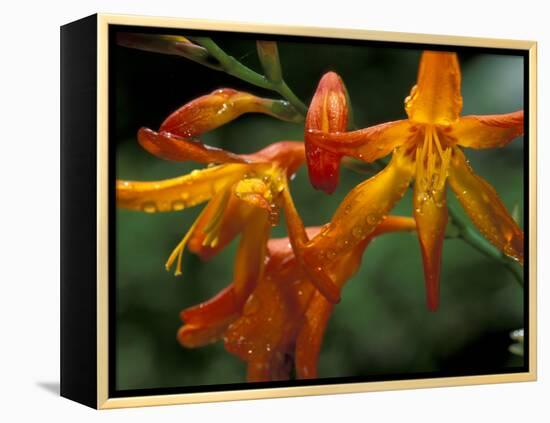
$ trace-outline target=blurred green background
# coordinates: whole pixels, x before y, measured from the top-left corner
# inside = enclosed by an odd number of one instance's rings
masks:
[[[367,250],[359,273],[349,281],[330,321],[321,353],[319,375],[324,378],[348,376],[386,376],[427,372],[490,373],[523,365],[523,359],[508,353],[510,331],[524,326],[523,291],[508,271],[459,240],[446,240],[444,247],[440,307],[436,313],[427,312],[418,239],[408,234],[394,234],[377,239]],[[116,211],[116,390],[161,388],[245,382],[245,364],[225,351],[221,343],[194,350],[183,349],[176,340],[180,310],[212,296],[231,281],[236,241],[206,264],[187,252],[183,258],[183,276],[177,278],[163,269],[167,257],[200,212],[201,206],[178,212],[150,214],[120,210]],[[115,92],[111,144],[116,146],[116,178],[154,181],[184,174],[201,165],[163,161],[140,149],[135,135],[141,125],[156,129],[167,115],[191,99],[221,87],[231,87],[266,96],[276,95],[184,59],[113,46],[111,83]],[[402,103],[415,82],[420,50],[390,48],[386,46],[309,43],[286,41],[278,43],[285,79],[297,95],[308,104],[322,74],[330,69],[340,74],[349,89],[358,127],[406,117]],[[494,114],[523,109],[523,57],[480,53],[469,51],[459,53],[463,76],[464,114]],[[302,140],[303,126],[258,115],[249,115],[202,137],[206,143],[238,152],[251,152],[278,140]],[[517,206],[523,216],[523,143],[520,138],[504,149],[466,152],[475,171],[494,185],[509,210]],[[298,209],[307,225],[325,224],[349,190],[366,177],[343,167],[339,188],[331,197],[311,188],[304,167],[290,185]],[[261,72],[253,39],[211,35],[225,50],[250,67]],[[394,210],[394,214],[410,214],[412,201],[410,191]],[[273,228],[273,236],[286,236],[284,224]],[[448,201],[457,202],[450,193]]]

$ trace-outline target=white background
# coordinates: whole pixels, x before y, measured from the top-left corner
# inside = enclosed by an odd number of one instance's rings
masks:
[[[549,25],[545,1],[409,1],[351,1],[311,2],[267,0],[250,2],[232,0],[174,1],[159,0],[81,1],[19,1],[3,1],[1,8],[0,93],[1,115],[1,233],[1,312],[0,383],[1,394],[0,415],[3,422],[62,419],[77,421],[116,421],[207,422],[216,420],[269,422],[330,421],[341,419],[364,421],[479,422],[550,421],[548,394],[550,390],[548,331],[549,315],[547,241],[550,228],[544,218],[550,210],[543,191],[549,182],[545,164],[549,151],[550,94],[547,79],[550,74]],[[539,44],[539,280],[539,382],[529,383],[391,392],[136,409],[96,412],[55,395],[59,376],[59,25],[96,12],[107,12],[287,24],[537,40]]]

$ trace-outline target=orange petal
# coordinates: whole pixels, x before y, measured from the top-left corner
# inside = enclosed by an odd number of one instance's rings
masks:
[[[303,321],[305,308],[313,292],[313,286],[307,282],[296,278],[296,268],[294,264],[293,279],[289,281],[286,277],[280,278],[282,268],[278,265],[272,267],[270,258],[264,276],[260,280],[244,306],[241,317],[229,326],[225,334],[225,347],[228,352],[236,355],[248,364],[247,381],[262,381],[288,379],[291,367],[291,361],[297,333]],[[278,262],[284,268],[286,262]]]
[[[333,303],[338,303],[340,300],[340,289],[326,272],[320,266],[307,264],[304,256],[306,244],[309,242],[309,238],[300,216],[296,209],[288,187],[288,183],[285,183],[285,187],[282,193],[282,206],[284,211],[290,243],[302,268],[317,288],[327,299]]]
[[[405,108],[410,120],[414,122],[447,125],[456,122],[460,115],[462,108],[461,83],[461,73],[457,57],[455,53],[448,52],[424,51],[421,58],[418,74],[417,85],[412,88],[410,95],[405,101]]]
[[[316,292],[307,307],[304,323],[298,335],[296,343],[296,353],[295,360],[297,377],[301,379],[317,377],[318,360],[324,333],[334,306],[320,292]],[[370,241],[376,236],[386,233],[404,231],[414,231],[416,227],[415,220],[409,217],[389,216],[377,226],[377,228],[364,241],[358,244],[351,250],[345,254],[340,255],[327,265],[327,269],[337,286],[342,287],[356,272],[359,268],[364,250]]]
[[[444,184],[436,189],[428,185],[422,183],[416,180],[414,190],[414,212],[422,254],[425,280],[427,304],[429,309],[434,312],[437,308],[439,303],[439,288],[441,261],[442,251],[446,225],[448,220],[448,215],[446,203],[446,190]]]
[[[144,149],[155,156],[166,160],[179,161],[193,161],[206,164],[215,163],[247,163],[246,158],[240,156],[229,152],[194,141],[177,136],[167,132],[162,132],[158,133],[147,128],[141,128],[138,132],[138,141]]]
[[[317,130],[310,130],[307,136],[310,143],[320,146],[325,150],[338,154],[353,157],[366,162],[371,162],[379,159],[389,154],[397,147],[404,144],[411,138],[416,136],[417,128],[407,120],[398,120],[400,121],[389,122],[358,130],[349,132],[331,133],[327,133]]]
[[[186,309],[181,312],[181,317],[185,324],[180,329],[177,336],[180,343],[184,346],[190,348],[200,347],[220,339],[226,329],[238,316],[239,309],[236,302],[232,284],[221,291],[213,298],[198,305]]]
[[[285,108],[286,102],[276,100],[257,97],[249,93],[237,91],[233,89],[223,88],[195,99],[186,104],[171,114],[161,125],[160,131],[165,131],[186,138],[192,138],[219,127],[237,118],[245,113],[264,113],[288,120],[294,120],[295,111]]]
[[[309,304],[305,317],[305,321],[298,335],[296,343],[296,349],[295,362],[297,378],[302,379],[306,379],[317,378],[318,360],[325,331],[334,306],[326,300],[318,291]]]
[[[322,272],[325,262],[348,252],[370,235],[391,210],[395,204],[406,192],[414,170],[413,161],[403,152],[398,150],[393,156],[391,161],[383,171],[355,187],[345,198],[335,213],[329,224],[313,239],[308,243],[303,252],[306,268]]]
[[[524,130],[524,115],[523,110],[506,114],[478,116],[466,116],[461,118],[456,124],[452,125],[449,135],[456,140],[457,144],[466,147],[478,149],[501,147],[506,145],[515,138],[523,134]]]
[[[240,156],[252,162],[276,164],[279,167],[287,171],[287,176],[289,177],[295,173],[305,160],[304,143],[295,141],[280,141],[269,145],[256,153]]]
[[[348,118],[348,108],[345,87],[340,77],[334,72],[328,72],[321,79],[311,102],[306,118],[304,141],[305,141],[307,161],[310,180],[313,186],[330,194],[337,188],[341,155],[324,150],[322,143],[314,144],[309,140],[310,136],[309,130],[319,130],[323,133],[341,132],[346,130]]]
[[[234,279],[235,293],[237,300],[240,305],[244,304],[250,294],[262,276],[265,262],[267,244],[271,230],[268,218],[268,213],[262,209],[256,209],[251,212],[248,224],[244,228],[235,259],[234,269]]]
[[[116,191],[117,207],[133,210],[144,211],[149,213],[175,211],[194,206],[208,200],[214,195],[238,180],[247,172],[249,166],[240,164],[227,164],[200,170],[196,170],[187,175],[181,176],[176,178],[158,181],[145,182],[117,180]]]
[[[505,254],[517,260],[523,264],[524,254],[524,233],[507,211],[494,188],[482,178],[475,174],[467,162],[463,152],[458,148],[454,148],[449,175],[449,183],[471,220],[483,235],[487,239]]]

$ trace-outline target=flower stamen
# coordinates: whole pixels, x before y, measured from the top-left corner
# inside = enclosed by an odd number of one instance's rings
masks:
[[[217,243],[219,233],[221,226],[223,214],[226,208],[230,198],[231,190],[227,189],[223,191],[223,195],[219,204],[211,219],[205,227],[203,231],[207,235],[203,241],[202,246],[206,246],[215,247]]]
[[[200,218],[200,215],[195,221],[184,237],[172,252],[165,265],[166,270],[169,271],[177,257],[176,269],[173,275],[178,276],[182,274],[181,270],[182,256],[187,243],[193,232],[196,226],[196,225]]]

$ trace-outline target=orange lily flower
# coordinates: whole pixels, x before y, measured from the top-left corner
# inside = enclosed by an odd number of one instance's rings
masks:
[[[153,154],[168,160],[192,160],[201,163],[222,163],[216,166],[194,171],[187,175],[165,180],[148,182],[117,180],[117,207],[152,213],[182,210],[209,201],[187,233],[173,251],[166,263],[167,271],[176,263],[176,275],[181,274],[182,255],[186,247],[206,260],[224,247],[239,234],[242,234],[235,262],[235,295],[239,304],[243,304],[263,270],[265,250],[272,225],[277,223],[279,211],[278,203],[281,192],[287,188],[287,178],[294,174],[305,159],[303,143],[288,141],[275,143],[253,154],[239,155],[189,140],[167,132],[156,132],[143,127],[138,133],[138,140],[145,149]]]
[[[446,187],[448,183],[474,224],[486,238],[505,254],[523,263],[524,234],[508,212],[492,186],[472,171],[460,147],[479,149],[502,147],[523,133],[523,111],[499,115],[479,116],[460,116],[462,107],[460,67],[455,53],[427,51],[422,54],[417,82],[404,102],[408,119],[391,122],[351,132],[332,133],[316,129],[309,129],[308,141],[335,154],[351,156],[367,162],[372,162],[393,152],[393,158],[383,171],[355,187],[343,201],[323,234],[308,243],[302,233],[303,261],[311,268],[323,267],[315,255],[322,250],[327,255],[339,255],[349,251],[373,231],[403,195],[414,177],[414,215],[417,225],[423,260],[428,306],[432,311],[438,307],[441,255],[448,216],[446,202]]]
[[[190,348],[202,346],[223,338],[226,349],[248,363],[247,381],[288,380],[294,362],[297,378],[317,378],[317,364],[325,329],[334,306],[315,287],[309,280],[295,257],[288,238],[271,239],[267,246],[265,270],[241,311],[235,296],[236,280],[210,300],[182,311],[180,316],[184,322],[178,333],[178,339],[183,346]],[[412,218],[389,216],[371,234],[340,257],[326,262],[326,270],[340,288],[354,275],[360,265],[364,250],[375,236],[390,232],[415,230],[415,223]],[[319,232],[320,228],[308,228],[307,235],[313,237]]]

